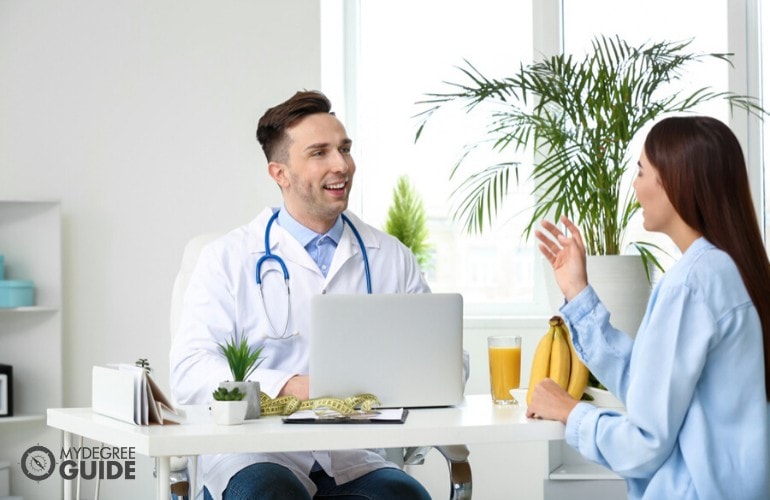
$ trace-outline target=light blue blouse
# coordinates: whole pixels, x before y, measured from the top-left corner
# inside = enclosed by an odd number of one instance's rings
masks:
[[[732,259],[703,238],[694,242],[655,287],[635,340],[610,326],[610,316],[590,286],[560,309],[569,327],[576,350],[598,379],[625,404],[626,414],[581,403],[569,414],[565,440],[585,457],[608,467],[626,479],[630,499],[770,499],[770,452],[768,408],[765,391],[762,331],[759,318]]]

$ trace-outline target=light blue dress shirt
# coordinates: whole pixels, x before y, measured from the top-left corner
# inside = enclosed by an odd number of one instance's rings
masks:
[[[301,224],[288,213],[284,206],[282,206],[278,216],[278,224],[293,236],[308,252],[311,257],[316,263],[324,276],[327,276],[333,257],[335,251],[343,233],[343,223],[342,218],[338,216],[336,222],[328,232],[324,234],[319,234],[313,231]]]
[[[626,479],[630,499],[716,499],[767,500],[770,496],[770,467],[768,406],[765,390],[762,330],[759,318],[732,259],[703,238],[694,242],[654,289],[635,341],[609,324],[610,316],[590,286],[561,308],[577,352],[600,381],[625,404],[626,414],[580,402],[568,417],[565,440],[586,458],[606,466]]]

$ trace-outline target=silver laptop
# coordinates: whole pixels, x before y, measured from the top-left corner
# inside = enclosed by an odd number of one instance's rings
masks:
[[[371,393],[378,397],[383,407],[431,407],[456,405],[463,400],[463,300],[459,293],[433,293],[429,294],[322,295],[314,296],[311,301],[310,398],[327,396],[342,398],[364,393]]]

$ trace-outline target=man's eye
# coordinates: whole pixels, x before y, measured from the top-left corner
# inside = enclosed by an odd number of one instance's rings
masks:
[[[319,157],[323,156],[325,152],[323,150],[319,150],[314,152],[313,152],[311,156]]]
[[[343,147],[341,148],[340,149],[341,153],[346,154],[346,155],[351,153],[351,147]]]

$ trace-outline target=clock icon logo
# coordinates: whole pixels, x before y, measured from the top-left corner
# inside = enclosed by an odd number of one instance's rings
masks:
[[[31,447],[24,452],[22,456],[20,465],[23,473],[30,479],[36,481],[41,481],[51,476],[55,469],[55,458],[52,452],[47,448],[41,445],[37,445]]]

